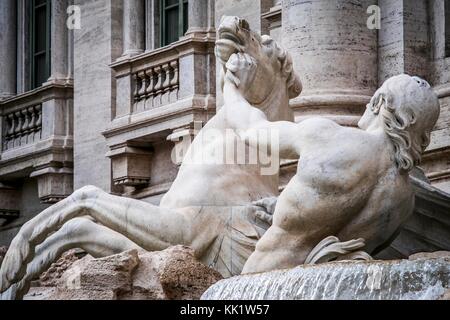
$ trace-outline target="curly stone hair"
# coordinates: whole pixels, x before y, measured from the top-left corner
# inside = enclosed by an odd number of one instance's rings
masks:
[[[391,141],[395,151],[394,160],[399,171],[408,172],[416,166],[420,164],[422,154],[429,145],[431,132],[439,115],[439,103],[437,98],[431,89],[425,94],[419,97],[424,101],[411,101],[418,97],[408,96],[408,91],[403,87],[399,87],[403,96],[398,96],[398,82],[392,81],[397,87],[393,88],[387,82],[384,88],[386,89],[377,91],[369,103],[369,107],[375,114],[379,114],[382,120],[385,133]]]
[[[278,59],[281,64],[281,71],[283,76],[286,77],[289,96],[289,98],[295,98],[301,93],[302,89],[302,84],[300,80],[293,67],[293,63],[291,55],[284,49],[274,40],[268,35],[263,35],[261,38],[261,43],[265,45],[271,44],[274,49],[274,53]]]

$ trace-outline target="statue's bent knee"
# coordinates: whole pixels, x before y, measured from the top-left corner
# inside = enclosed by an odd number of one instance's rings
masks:
[[[99,193],[105,192],[101,189],[95,186],[89,185],[86,186],[82,187],[74,192],[72,193],[71,198],[76,201],[82,201],[94,196],[98,196]]]

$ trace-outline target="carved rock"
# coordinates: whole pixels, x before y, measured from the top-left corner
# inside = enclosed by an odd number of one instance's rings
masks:
[[[133,250],[116,255],[98,259],[87,256],[74,263],[63,275],[54,289],[48,288],[33,288],[24,299],[57,300],[127,300],[194,299],[199,299],[204,292],[213,284],[222,278],[219,273],[209,268],[196,260],[192,249],[181,246],[176,246],[160,252],[140,252]]]
[[[56,262],[52,264],[48,270],[41,274],[36,284],[41,287],[55,287],[65,271],[69,269],[75,261],[79,260],[76,250],[70,250],[62,255],[60,259]]]
[[[187,247],[181,246],[176,246],[160,252],[145,253],[139,256],[141,261],[133,278],[133,293],[128,297],[143,299],[159,299],[182,300],[199,299],[204,292],[208,288],[216,282],[222,279],[222,276],[216,271],[206,266],[195,259],[193,250]]]

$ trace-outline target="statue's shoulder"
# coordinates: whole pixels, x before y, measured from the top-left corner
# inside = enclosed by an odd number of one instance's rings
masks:
[[[317,116],[313,117],[310,117],[298,123],[306,128],[311,128],[309,127],[316,128],[327,128],[327,127],[331,128],[335,128],[340,127],[337,123],[331,120],[324,117]]]
[[[321,136],[328,135],[332,132],[334,133],[338,130],[345,129],[339,125],[335,122],[326,118],[322,117],[312,117],[299,122],[299,127],[303,136],[308,137],[317,137]]]

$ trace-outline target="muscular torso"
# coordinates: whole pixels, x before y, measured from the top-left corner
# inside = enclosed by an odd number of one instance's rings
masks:
[[[163,198],[160,205],[163,207],[176,208],[195,206],[232,206],[247,205],[256,200],[278,195],[278,175],[261,175],[260,165],[229,163],[231,164],[213,164],[213,153],[225,145],[230,146],[236,145],[239,138],[234,132],[233,128],[227,122],[224,116],[224,112],[219,112],[215,117],[211,119],[203,129],[201,134],[195,138],[186,156],[189,159],[194,159],[193,163],[189,161],[183,161],[177,177],[168,193]],[[204,136],[208,130],[214,130],[210,136]]]
[[[390,144],[378,137],[359,129],[341,127],[330,121],[318,119],[310,121],[311,130],[302,141],[301,155],[296,174],[279,197],[274,219],[274,226],[299,236],[302,240],[314,245],[324,238],[331,235],[337,236],[343,241],[361,237],[366,239],[369,246],[368,252],[384,241],[387,234],[391,235],[410,212],[413,204],[413,193],[408,181],[408,175],[400,175],[390,157],[392,153]]]

